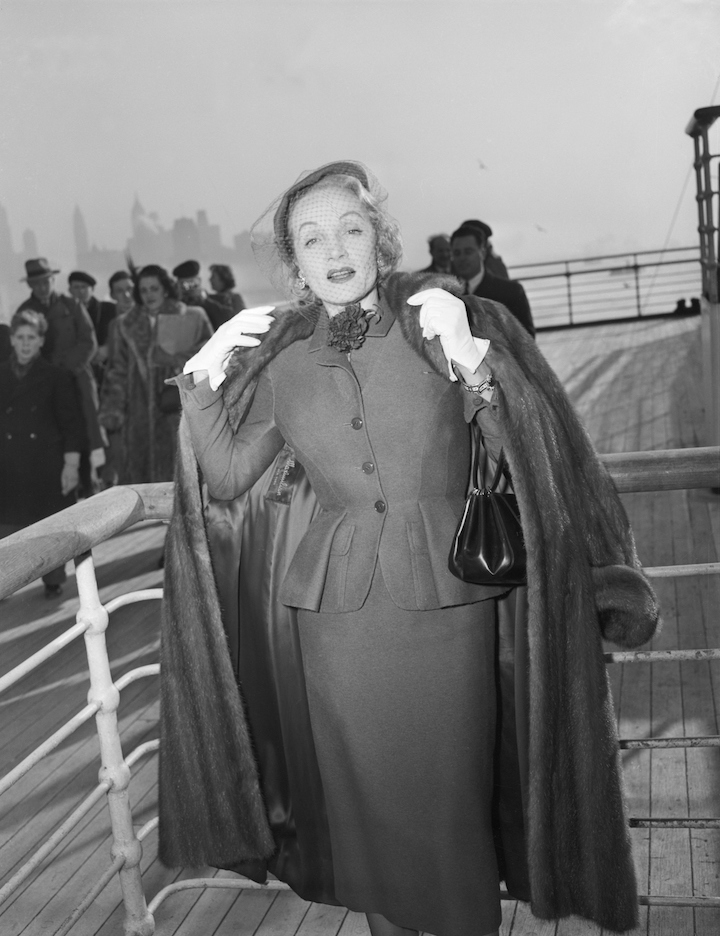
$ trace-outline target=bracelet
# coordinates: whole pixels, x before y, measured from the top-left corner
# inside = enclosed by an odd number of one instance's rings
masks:
[[[493,392],[496,385],[493,376],[489,375],[479,385],[470,385],[463,383],[463,389],[469,392],[480,393],[487,391]]]

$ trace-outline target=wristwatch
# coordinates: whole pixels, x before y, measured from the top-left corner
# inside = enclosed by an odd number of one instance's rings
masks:
[[[487,391],[493,392],[496,385],[492,374],[487,377],[478,385],[470,385],[463,383],[463,389],[469,392],[480,393]]]

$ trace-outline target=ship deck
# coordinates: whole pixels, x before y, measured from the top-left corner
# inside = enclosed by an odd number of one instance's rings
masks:
[[[541,333],[538,342],[566,387],[600,452],[623,452],[702,445],[700,318],[667,318]],[[168,898],[156,912],[156,934],[172,936],[367,936],[365,917],[339,908],[306,903],[289,891],[184,891]],[[720,703],[720,662],[610,665],[621,736],[633,738],[717,734]],[[60,746],[0,799],[0,884],[5,882],[98,781],[98,743],[92,721]],[[107,807],[101,801],[0,910],[1,936],[45,936],[55,931],[111,860]],[[720,748],[689,748],[627,751],[622,755],[629,810],[632,816],[720,817]],[[0,776],[86,703],[88,684],[84,648],[76,641],[0,698]],[[622,495],[635,530],[640,558],[648,566],[717,561],[720,550],[720,498],[706,489]],[[633,830],[640,891],[647,894],[720,896],[720,829]],[[664,628],[651,645],[653,649],[720,647],[720,586],[716,575],[656,580],[664,614]],[[60,601],[45,601],[40,583],[31,584],[0,604],[0,639],[3,673],[72,625],[77,608],[77,593],[72,576]],[[158,567],[165,527],[159,522],[132,527],[94,550],[101,600],[135,589],[161,586],[162,574]],[[108,641],[114,677],[142,664],[158,662],[158,601],[119,608],[110,622]],[[157,679],[139,680],[124,690],[118,715],[125,752],[157,735]],[[644,907],[636,933],[709,936],[720,932],[720,909]],[[559,936],[600,933],[599,929],[576,918],[552,923],[534,919],[525,905],[506,900],[503,906],[503,936]],[[115,878],[71,932],[85,936],[115,936],[123,931],[119,883]],[[138,827],[157,813],[156,756],[137,763],[129,790]],[[156,857],[156,833],[145,840],[142,864],[147,899],[176,878],[227,874],[206,869],[171,872]]]

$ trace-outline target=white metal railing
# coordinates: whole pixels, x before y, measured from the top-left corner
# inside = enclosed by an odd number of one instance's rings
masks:
[[[52,936],[66,936],[111,879],[119,875],[125,910],[126,936],[151,936],[154,932],[154,913],[169,895],[192,888],[256,888],[287,889],[280,881],[261,886],[247,879],[201,878],[176,882],[160,890],[148,904],[143,889],[140,868],[143,840],[158,827],[156,817],[135,833],[128,793],[132,766],[142,757],[159,749],[157,740],[145,742],[124,758],[117,723],[117,712],[121,691],[135,680],[159,674],[158,664],[139,667],[112,681],[105,636],[110,614],[126,604],[161,597],[162,589],[148,589],[119,596],[103,606],[98,595],[91,548],[141,520],[170,519],[173,485],[168,483],[111,489],[0,541],[0,598],[7,595],[72,557],[75,561],[80,606],[74,626],[0,678],[0,692],[6,690],[81,635],[85,638],[90,680],[87,705],[0,780],[0,796],[79,727],[95,715],[100,746],[99,783],[5,885],[0,890],[0,904],[19,888],[102,797],[107,796],[113,842],[109,867]],[[700,448],[602,456],[620,492],[653,491],[719,486],[720,448]],[[607,663],[629,663],[674,660],[720,659],[720,648],[677,651],[644,651],[606,654]],[[665,567],[645,569],[649,577],[662,578],[672,575],[702,575],[720,572],[720,562]],[[720,898],[641,896],[644,905],[720,907]],[[696,746],[720,743],[720,738],[622,740],[622,747]],[[631,819],[633,826],[720,827],[720,819],[690,820]]]
[[[510,276],[521,281],[529,299],[536,329],[576,326],[678,313],[695,314],[700,312],[699,301],[702,290],[699,246],[633,252],[517,265],[509,267]]]

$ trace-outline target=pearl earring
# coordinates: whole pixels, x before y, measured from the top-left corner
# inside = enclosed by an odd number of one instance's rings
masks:
[[[307,284],[304,276],[300,270],[297,274],[297,279],[298,285],[301,290],[305,288]]]

